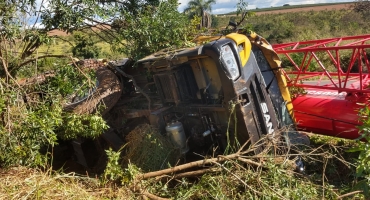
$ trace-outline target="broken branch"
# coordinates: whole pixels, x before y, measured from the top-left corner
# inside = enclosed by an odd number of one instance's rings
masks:
[[[192,162],[181,165],[166,169],[163,170],[146,173],[138,177],[138,179],[146,179],[158,176],[160,176],[168,174],[173,174],[173,173],[181,171],[195,167],[202,167],[208,164],[213,164],[216,162],[221,162],[226,161],[230,159],[237,159],[244,152],[238,152],[240,153],[236,153],[224,156],[219,156],[216,158],[206,159]],[[248,162],[257,166],[261,166],[262,165],[253,161]],[[243,160],[247,160],[249,159],[245,159]]]

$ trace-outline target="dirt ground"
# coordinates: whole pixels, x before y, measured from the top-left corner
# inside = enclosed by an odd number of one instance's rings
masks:
[[[53,30],[48,32],[48,36],[65,36],[70,35],[68,33],[57,29]]]

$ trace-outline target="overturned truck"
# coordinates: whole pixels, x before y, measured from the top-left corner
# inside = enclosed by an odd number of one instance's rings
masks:
[[[229,145],[242,144],[248,141],[255,143],[265,136],[287,144],[304,142],[305,138],[298,137],[295,131],[290,95],[280,68],[280,59],[266,40],[254,33],[248,34],[231,33],[227,35],[213,36],[201,36],[195,39],[198,46],[190,48],[171,50],[163,50],[146,57],[133,64],[127,59],[111,62],[106,66],[99,66],[97,72],[97,88],[89,97],[77,100],[66,107],[83,112],[92,110],[85,107],[95,106],[97,101],[106,105],[106,109],[103,113],[111,128],[101,136],[110,146],[117,150],[125,143],[125,135],[138,124],[147,123],[156,128],[164,135],[167,135],[180,150],[183,155],[190,155],[194,152],[201,154],[223,154]],[[88,167],[93,161],[88,161],[86,155],[90,153],[83,140],[73,141],[73,146],[78,162]],[[260,152],[263,147],[259,147],[255,152]],[[276,137],[277,133],[284,137]]]

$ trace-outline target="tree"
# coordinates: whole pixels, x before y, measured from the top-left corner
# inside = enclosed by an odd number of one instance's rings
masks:
[[[125,53],[129,58],[137,59],[163,48],[187,45],[189,35],[192,31],[188,17],[177,11],[177,0],[69,0],[44,0],[38,5],[35,0],[2,0],[0,4],[0,153],[0,167],[19,164],[24,165],[38,165],[47,164],[48,153],[44,154],[39,153],[41,149],[50,149],[62,139],[72,139],[77,137],[92,138],[99,136],[108,126],[99,113],[79,115],[63,111],[63,104],[71,93],[77,93],[76,89],[90,88],[95,86],[96,81],[92,80],[94,72],[83,72],[80,68],[74,67],[61,59],[53,60],[51,66],[44,66],[54,69],[51,76],[40,76],[44,80],[42,84],[38,84],[39,71],[41,61],[51,57],[64,58],[70,55],[37,54],[41,45],[50,43],[54,38],[46,33],[52,30],[57,29],[70,32],[89,30],[99,38],[111,44],[113,49]],[[81,38],[76,47],[76,54],[81,53],[81,56],[91,57],[97,52],[91,51],[91,37]],[[20,82],[19,72],[23,70],[23,76],[35,76],[35,85],[26,81]],[[113,21],[124,21],[124,27],[108,28]]]
[[[211,27],[212,22],[210,13],[212,9],[211,8],[212,4],[214,4],[217,2],[214,0],[191,0],[190,2],[189,0],[188,6],[184,11],[184,13],[188,14],[191,17],[197,16],[201,17],[201,19],[200,26],[208,28]]]
[[[192,39],[192,33],[194,32],[194,28],[186,16],[176,10],[178,5],[177,0],[168,0],[165,4],[165,2],[160,3],[156,8],[148,7],[144,9],[136,15],[132,15],[128,12],[122,12],[121,17],[115,21],[117,31],[113,34],[116,36],[112,47],[121,51],[126,55],[130,55],[135,60],[142,58],[142,57],[155,52],[164,48],[168,48],[174,46],[179,47],[188,45]],[[126,43],[122,44],[122,41],[127,41]]]
[[[36,0],[22,0],[18,1],[8,0],[0,2],[0,77],[4,77],[12,79],[22,67],[30,66],[38,60],[50,57],[65,57],[69,55],[41,55],[36,56],[35,52],[41,45],[49,43],[54,39],[46,34],[55,29],[66,31],[70,33],[88,28],[94,27],[93,32],[101,39],[113,45],[113,49],[124,52],[129,57],[137,59],[160,48],[168,47],[172,45],[180,45],[187,42],[187,35],[189,28],[189,22],[182,14],[177,11],[178,2],[175,0],[125,0],[121,1],[113,0],[48,0],[48,5],[43,2],[47,0],[42,0],[41,4],[36,4]],[[130,27],[122,31],[107,28],[114,22],[125,22],[121,26]],[[132,37],[132,35],[140,36],[140,41]],[[146,32],[138,30],[139,26],[141,30],[145,26]],[[156,34],[161,32],[169,34]],[[182,32],[186,34],[180,34]]]
[[[76,44],[72,49],[73,56],[75,57],[87,59],[92,58],[98,58],[100,53],[101,49],[100,47],[96,46],[94,41],[90,39],[88,39],[88,36],[81,34],[75,34],[74,37],[76,41]]]

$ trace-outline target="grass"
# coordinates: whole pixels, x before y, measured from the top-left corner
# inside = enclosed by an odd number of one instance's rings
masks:
[[[336,199],[342,195],[350,192],[355,181],[354,175],[354,167],[351,163],[356,155],[345,151],[357,144],[353,141],[324,136],[310,135],[312,147],[300,152],[306,164],[306,173],[302,174],[296,173],[284,156],[278,157],[245,155],[244,158],[258,164],[247,164],[234,159],[229,159],[222,163],[215,162],[201,168],[211,169],[202,175],[183,177],[176,177],[172,174],[166,175],[162,174],[148,179],[141,179],[143,171],[121,182],[104,182],[101,177],[92,177],[70,173],[66,174],[62,172],[49,170],[45,171],[23,167],[16,167],[0,170],[0,199],[136,199],[144,195],[151,198],[200,199],[295,199]],[[133,174],[133,168],[129,166],[122,172]],[[351,196],[357,195],[361,199],[358,193]]]
[[[73,42],[70,43],[65,40],[70,40],[73,38],[70,36],[66,36],[61,39],[59,38],[55,38],[48,44],[43,45],[38,49],[37,53],[39,56],[44,55],[50,54],[61,55],[71,55],[72,57],[72,48],[74,44]],[[111,49],[110,45],[106,42],[100,41],[95,44],[99,49],[100,47],[100,58],[117,59],[125,57],[124,54],[117,52],[113,52]]]
[[[133,196],[131,192],[125,188],[106,187],[101,185],[99,179],[85,176],[77,175],[73,173],[65,174],[59,172],[49,171],[44,171],[23,167],[14,167],[9,169],[0,169],[0,199],[111,199],[115,198],[120,199],[127,199]]]

